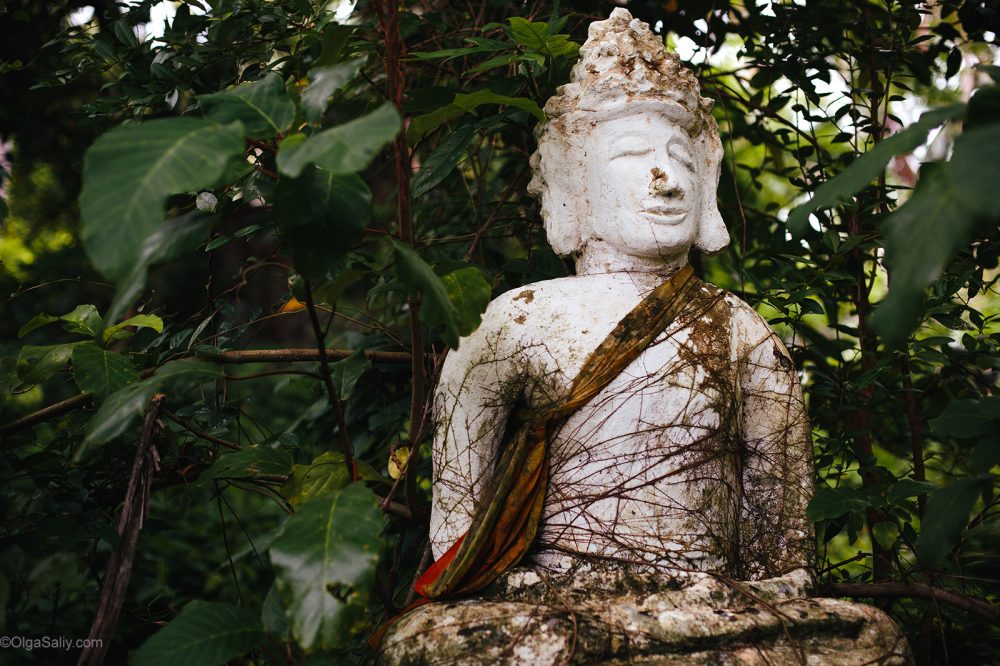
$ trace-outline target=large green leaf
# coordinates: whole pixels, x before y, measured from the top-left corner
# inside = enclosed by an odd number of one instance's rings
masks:
[[[241,124],[218,125],[207,120],[181,117],[120,126],[101,136],[86,153],[83,174],[83,187],[80,199],[83,243],[89,257],[103,275],[116,280],[128,274],[143,243],[162,224],[166,196],[212,186],[223,176],[230,161],[240,156],[243,148],[243,129]]]
[[[949,162],[924,165],[918,185],[911,198],[884,221],[886,256],[890,277],[890,288],[886,297],[878,306],[872,318],[874,326],[889,347],[903,343],[918,323],[924,289],[938,277],[951,257],[967,244],[977,228],[995,224],[1000,215],[1000,197],[996,196],[997,169],[991,166],[1000,150],[1000,122],[968,131],[956,139],[952,156]]]
[[[458,311],[450,300],[447,288],[426,262],[410,247],[394,241],[393,247],[396,271],[401,282],[411,295],[419,293],[422,297],[420,313],[421,319],[430,326],[443,326],[442,338],[451,348],[457,348],[461,336]]]
[[[980,494],[989,482],[976,478],[963,478],[944,488],[939,488],[928,495],[926,511],[921,522],[921,528],[916,544],[916,550],[923,564],[932,565],[945,558],[957,542],[968,522],[968,518]]]
[[[952,400],[937,418],[930,420],[929,424],[933,432],[937,435],[951,436],[961,439],[968,439],[977,438],[990,433],[1000,431],[1000,413],[994,413],[982,408],[979,401],[970,399]]]
[[[896,503],[903,499],[916,496],[922,495],[935,490],[935,486],[925,481],[920,481],[908,478],[904,478],[897,481],[890,489],[886,496],[886,500],[891,504]]]
[[[342,400],[347,400],[352,394],[358,380],[372,365],[371,361],[365,356],[363,350],[359,350],[339,361],[330,364],[329,368],[332,381],[337,392],[337,396]]]
[[[870,498],[858,490],[851,488],[834,488],[823,486],[818,488],[807,509],[807,515],[811,521],[829,520],[837,518],[848,513],[856,513],[866,510],[871,504]]]
[[[74,350],[78,346],[86,343],[88,341],[79,341],[77,342],[44,346],[37,346],[27,345],[21,348],[17,361],[17,376],[23,382],[29,384],[35,384],[46,380],[64,368],[71,358]]]
[[[308,277],[324,276],[354,246],[361,237],[370,217],[372,195],[366,183],[359,175],[352,173],[338,175],[317,167],[309,167],[297,178],[282,178],[277,185],[273,201],[275,220],[285,228],[287,240],[297,271]]]
[[[251,478],[261,476],[279,476],[288,475],[292,470],[293,463],[292,458],[287,452],[281,449],[263,445],[247,447],[241,450],[223,455],[214,462],[199,478],[206,480],[221,478]]]
[[[965,104],[956,104],[926,112],[912,125],[875,145],[873,149],[862,155],[845,170],[819,187],[810,200],[791,211],[787,221],[790,231],[797,236],[802,236],[807,229],[809,216],[816,212],[850,200],[852,196],[875,180],[894,156],[911,152],[924,143],[929,131],[947,121],[960,117],[966,110]]]
[[[454,170],[459,160],[475,136],[475,124],[471,122],[464,122],[444,139],[438,147],[423,162],[420,170],[412,181],[412,196],[416,199],[432,189]]]
[[[338,90],[346,84],[356,78],[364,62],[363,57],[353,60],[313,69],[308,72],[309,85],[302,94],[301,105],[305,116],[311,123],[318,124],[326,111],[330,97]]]
[[[204,242],[215,218],[204,214],[198,211],[164,221],[144,240],[125,277],[120,280],[111,305],[105,317],[106,322],[118,321],[136,301],[145,288],[149,270],[153,265],[174,259],[194,250],[198,245]]]
[[[295,107],[288,95],[281,77],[277,73],[271,72],[261,80],[241,84],[223,92],[199,96],[198,100],[210,120],[220,124],[227,124],[234,121],[241,121],[247,135],[256,138],[267,139],[284,132],[290,127],[294,119]]]
[[[42,313],[34,317],[19,330],[18,337],[23,337],[32,331],[51,323],[60,322],[64,331],[96,338],[102,327],[102,321],[97,309],[94,305],[86,304],[78,306],[68,314],[60,316],[54,316]]]
[[[485,280],[481,271],[473,266],[452,271],[441,278],[449,298],[456,311],[459,333],[463,336],[468,335],[478,328],[481,321],[481,316],[490,302],[492,292],[490,284]]]
[[[173,620],[147,640],[134,654],[129,662],[133,666],[172,666],[180,663],[186,666],[220,666],[251,650],[263,634],[260,620],[252,611],[226,603],[190,601]]]
[[[355,634],[366,627],[370,619],[367,607],[380,550],[383,518],[374,494],[359,482],[303,505],[288,520],[269,550],[278,586],[293,636],[303,649],[330,649],[342,646]]]
[[[85,437],[81,445],[74,453],[74,460],[80,460],[93,448],[123,434],[144,412],[151,398],[156,392],[165,390],[171,386],[181,389],[220,378],[223,374],[216,365],[204,362],[179,360],[168,363],[158,369],[151,377],[136,383],[128,385],[109,395],[101,404],[89,423]]]
[[[128,385],[139,381],[139,374],[126,356],[117,352],[105,350],[95,343],[88,342],[75,347],[72,356],[74,378],[81,391],[85,393],[92,393],[101,398],[117,391]]]
[[[391,103],[386,103],[371,113],[338,126],[307,137],[303,134],[294,134],[285,139],[280,146],[277,162],[280,173],[294,178],[299,176],[309,164],[315,164],[335,175],[358,172],[365,168],[378,152],[393,139],[400,129],[401,123],[399,115]]]

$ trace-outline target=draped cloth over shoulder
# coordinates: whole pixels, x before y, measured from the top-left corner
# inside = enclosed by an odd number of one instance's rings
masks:
[[[481,590],[518,562],[528,550],[538,530],[548,478],[548,443],[550,434],[561,426],[569,416],[592,399],[641,354],[644,349],[672,323],[689,299],[689,294],[700,283],[690,266],[684,266],[647,296],[623,318],[586,360],[564,402],[528,419],[501,446],[501,455],[490,481],[477,501],[470,528],[417,581],[415,590],[427,600],[453,598]]]

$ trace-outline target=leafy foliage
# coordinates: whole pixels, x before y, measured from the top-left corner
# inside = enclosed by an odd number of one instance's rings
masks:
[[[176,4],[160,36],[144,34],[154,2],[92,3],[93,18],[68,20],[74,4],[14,1],[0,12],[1,125],[13,132],[11,148],[0,146],[0,277],[7,299],[0,328],[0,452],[5,543],[0,550],[0,625],[8,634],[49,635],[87,635],[108,557],[119,545],[117,521],[145,411],[153,394],[165,392],[168,412],[155,427],[157,464],[130,588],[107,661],[220,663],[245,657],[263,663],[362,661],[369,633],[404,604],[424,550],[430,485],[428,396],[441,355],[476,327],[490,297],[530,282],[568,275],[571,267],[547,248],[536,204],[524,192],[543,102],[566,80],[589,22],[607,15],[606,5],[484,2],[475,16],[448,6],[397,6],[401,62],[394,62],[388,3],[360,3],[346,22],[327,3],[253,0]],[[633,0],[628,9],[661,31],[691,62],[715,108],[726,152],[719,195],[734,243],[722,256],[693,258],[700,273],[752,303],[784,337],[803,378],[813,429],[819,486],[808,513],[817,524],[824,583],[921,582],[992,603],[998,596],[998,304],[998,94],[994,62],[998,25],[985,3],[656,3]],[[996,629],[959,609],[904,597],[890,607],[928,664],[996,662]],[[347,350],[320,360],[319,348]]]

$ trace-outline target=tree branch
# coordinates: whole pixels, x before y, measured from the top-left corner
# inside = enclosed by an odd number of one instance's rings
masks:
[[[887,583],[832,583],[827,588],[833,595],[857,598],[921,598],[930,599],[960,609],[996,625],[1000,625],[1000,606],[967,596],[952,590],[934,587],[925,584]]]
[[[165,406],[166,396],[158,392],[151,399],[137,449],[124,499],[117,529],[120,540],[119,546],[109,560],[98,606],[89,634],[93,647],[84,648],[79,658],[78,666],[97,666],[102,663],[112,640],[126,595],[141,529],[147,513],[155,461],[154,442],[161,428],[159,417]]]

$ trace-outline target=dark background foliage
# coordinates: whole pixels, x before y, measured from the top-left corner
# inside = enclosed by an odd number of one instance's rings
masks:
[[[607,17],[608,2],[359,3],[349,15],[317,0],[188,0],[176,3],[162,35],[146,35],[146,25],[165,2],[0,2],[0,218],[0,295],[0,512],[0,627],[6,635],[85,637],[103,599],[121,603],[108,663],[264,663],[370,659],[366,637],[407,601],[414,576],[426,562],[426,514],[430,493],[428,397],[443,352],[476,326],[488,298],[523,284],[572,273],[545,243],[537,205],[525,192],[540,106],[568,76],[589,22]],[[818,524],[821,592],[866,599],[890,611],[911,637],[919,663],[990,663],[998,657],[997,467],[1000,458],[997,197],[1000,122],[996,41],[1000,15],[988,1],[741,2],[670,0],[627,4],[690,61],[714,107],[727,153],[718,197],[734,243],[718,258],[692,257],[698,272],[757,306],[786,341],[800,370],[813,423],[818,491],[809,513]],[[0,651],[4,661],[76,661],[80,651]],[[112,595],[108,562],[132,561],[130,585]]]

